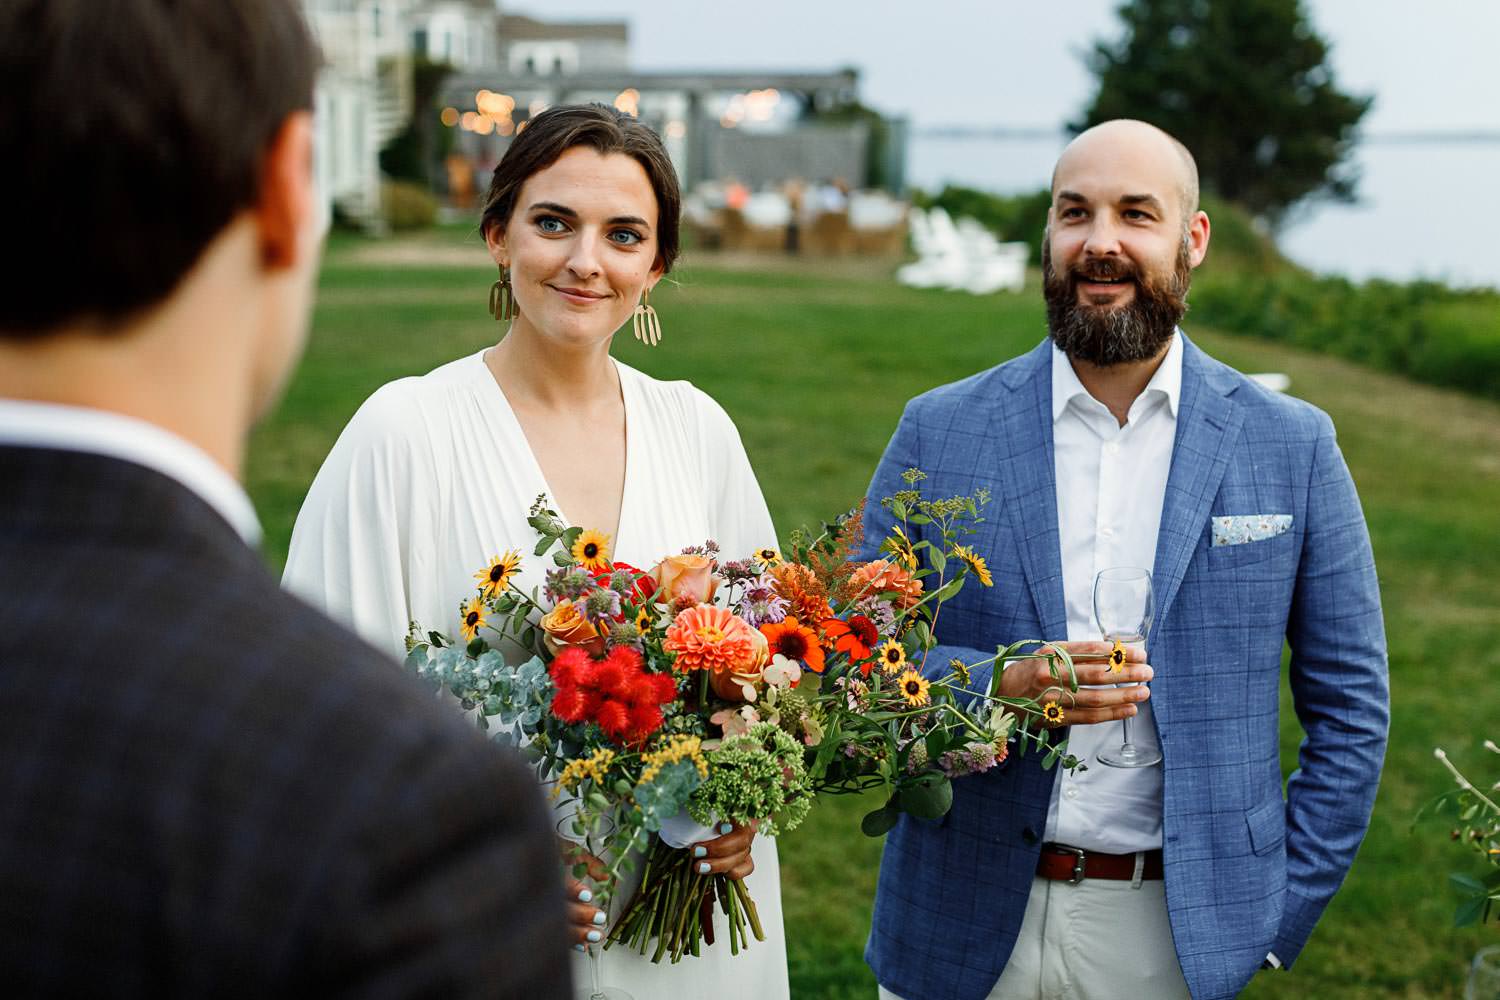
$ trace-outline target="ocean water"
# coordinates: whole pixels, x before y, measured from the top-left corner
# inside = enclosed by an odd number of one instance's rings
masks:
[[[1284,228],[1278,240],[1288,256],[1316,270],[1361,279],[1378,276],[1399,280],[1432,278],[1458,285],[1500,286],[1500,199],[1494,198],[1495,179],[1500,177],[1500,141],[1374,140],[1362,144],[1354,161],[1360,173],[1359,201],[1354,205],[1320,204],[1300,211]],[[1048,184],[1053,163],[1067,140],[1060,136],[958,137],[917,133],[908,142],[908,183],[931,190],[950,182],[1005,193],[1030,191]]]

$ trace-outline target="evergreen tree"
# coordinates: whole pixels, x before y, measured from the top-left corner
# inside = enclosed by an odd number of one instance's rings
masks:
[[[1356,128],[1374,99],[1342,93],[1335,85],[1325,42],[1312,30],[1300,0],[1130,0],[1118,10],[1126,30],[1117,42],[1098,42],[1086,59],[1100,86],[1076,131],[1113,118],[1138,118],[1159,126],[1183,141],[1197,158],[1203,188],[1239,203],[1274,227],[1290,207],[1309,197],[1353,201],[1357,177],[1347,162],[1354,145]]]

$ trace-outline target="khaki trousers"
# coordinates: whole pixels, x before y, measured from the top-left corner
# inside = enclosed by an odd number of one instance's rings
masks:
[[[988,1000],[1189,1000],[1190,996],[1176,957],[1161,880],[1143,881],[1137,887],[1130,881],[1087,879],[1074,886],[1066,882],[1035,878],[1016,944]],[[879,1000],[905,1000],[882,987]]]

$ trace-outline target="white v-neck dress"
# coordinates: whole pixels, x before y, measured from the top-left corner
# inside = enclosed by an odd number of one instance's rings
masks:
[[[474,574],[496,553],[518,549],[526,560],[518,584],[527,589],[542,582],[543,562],[530,555],[537,538],[524,519],[539,494],[559,511],[514,412],[485,364],[481,352],[444,365],[424,376],[401,379],[381,387],[357,411],[317,474],[295,524],[282,584],[393,655],[402,656],[409,621],[457,633],[459,603],[475,594]],[[730,559],[776,543],[772,522],[737,431],[723,408],[688,382],[660,382],[617,362],[626,418],[626,470],[614,558],[647,569],[663,556],[713,538]],[[756,869],[748,881],[767,939],[731,958],[722,914],[716,914],[717,944],[698,958],[661,966],[615,947],[602,956],[602,979],[642,1000],[775,1000],[789,995],[775,840],[757,836],[752,854]],[[582,964],[575,967],[577,981],[587,982]]]

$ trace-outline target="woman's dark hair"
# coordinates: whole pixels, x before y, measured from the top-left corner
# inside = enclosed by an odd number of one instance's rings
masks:
[[[312,108],[318,54],[297,0],[3,0],[0,5],[0,194],[6,199],[7,247],[1,259],[6,291],[0,297],[0,338],[37,338],[67,322],[88,317],[110,325],[165,299],[237,212],[256,203],[265,150],[290,113]]]
[[[681,194],[677,176],[659,135],[637,119],[601,103],[555,106],[529,119],[510,145],[495,170],[483,206],[480,228],[487,235],[492,225],[507,226],[520,190],[527,178],[555,163],[567,150],[580,146],[590,147],[603,155],[621,153],[634,159],[643,167],[658,202],[657,262],[668,272],[680,252]]]

